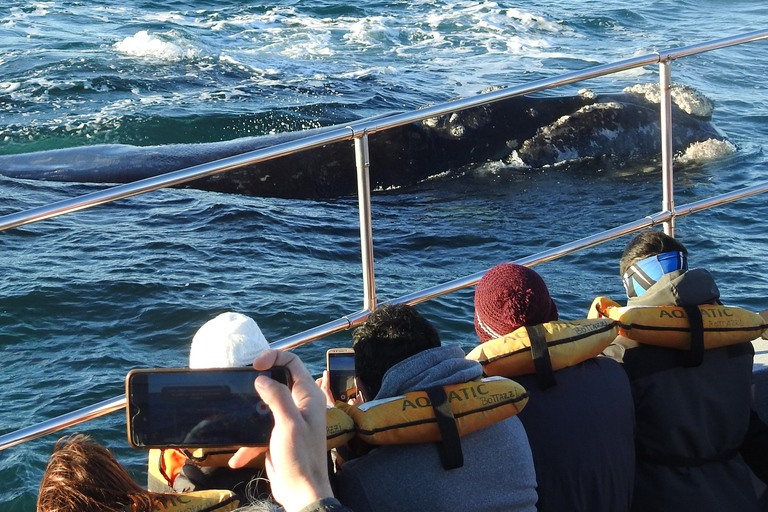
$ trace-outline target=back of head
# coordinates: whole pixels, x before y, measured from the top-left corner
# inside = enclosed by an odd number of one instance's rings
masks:
[[[40,487],[37,505],[37,512],[124,512],[129,509],[138,512],[149,512],[151,508],[150,494],[135,483],[107,449],[87,436],[77,435],[60,439],[55,446],[46,468]]]
[[[227,312],[219,315],[206,323],[198,330],[193,339],[190,351],[189,364],[190,368],[225,368],[251,365],[256,357],[269,347],[268,343],[256,322],[251,318],[243,314],[232,312]]]
[[[540,275],[533,270],[524,266],[512,263],[505,263],[493,267],[482,277],[475,290],[475,330],[481,341],[484,342],[501,337],[521,327],[544,323],[558,319],[558,309],[550,295],[547,287]]]
[[[439,336],[435,328],[413,308],[404,304],[392,305],[385,304],[377,309],[369,316],[368,320],[353,332],[355,355],[355,372],[368,386],[374,397],[380,389],[383,377],[387,370],[396,364],[418,353],[441,345]]]
[[[620,260],[620,275],[624,276],[628,268],[635,263],[648,257],[668,252],[681,252],[687,256],[687,250],[681,242],[658,230],[648,230],[639,233],[634,237],[630,241],[625,248],[622,256]]]
[[[687,257],[687,251],[682,243],[658,230],[649,230],[638,233],[626,246],[620,261],[620,273],[628,298],[634,299],[642,295],[659,281],[666,274],[676,271],[684,271],[688,270]]]

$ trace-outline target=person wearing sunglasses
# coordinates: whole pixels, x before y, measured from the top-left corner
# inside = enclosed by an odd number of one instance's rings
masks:
[[[750,342],[707,350],[695,357],[688,351],[636,343],[620,336],[607,353],[622,362],[631,384],[636,416],[636,472],[632,511],[758,511],[757,497],[748,466],[739,452],[749,431],[752,411],[752,369],[754,350]],[[720,293],[712,275],[703,268],[688,268],[688,251],[681,242],[656,229],[638,233],[627,245],[620,261],[620,271],[630,306],[692,306],[720,303]]]

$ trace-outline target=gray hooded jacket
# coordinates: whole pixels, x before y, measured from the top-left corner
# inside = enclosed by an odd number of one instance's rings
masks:
[[[516,416],[461,437],[464,460],[463,467],[450,470],[443,469],[436,443],[380,446],[361,458],[348,461],[337,475],[339,501],[356,512],[377,511],[464,511],[468,512],[517,511],[534,512],[537,498],[534,467],[530,448],[524,428]],[[482,376],[480,363],[466,360],[459,345],[446,345],[421,352],[391,367],[384,376],[377,399],[398,396],[411,391],[424,390],[430,387],[467,382]]]

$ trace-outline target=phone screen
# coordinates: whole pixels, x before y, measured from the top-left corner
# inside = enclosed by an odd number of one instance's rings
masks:
[[[355,379],[354,354],[352,350],[341,352],[328,351],[327,355],[328,375],[331,391],[335,400],[340,401],[346,401],[356,393]]]
[[[274,425],[272,413],[254,389],[254,380],[259,374],[264,374],[280,382],[287,384],[289,380],[287,369],[280,367],[261,372],[248,368],[214,369],[167,369],[130,371],[126,379],[127,417],[129,442],[135,447],[146,448],[178,447],[199,448],[267,445]]]

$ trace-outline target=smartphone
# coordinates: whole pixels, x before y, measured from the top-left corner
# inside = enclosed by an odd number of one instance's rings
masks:
[[[354,358],[354,349],[350,348],[334,348],[327,351],[326,356],[328,376],[330,386],[332,394],[335,400],[345,402],[356,394]]]
[[[126,377],[126,392],[127,430],[129,443],[136,448],[214,448],[268,445],[274,422],[272,413],[253,388],[256,376],[264,374],[281,383],[290,385],[290,375],[285,367],[277,367],[264,371],[257,371],[249,367],[218,369],[163,369],[131,370]]]

